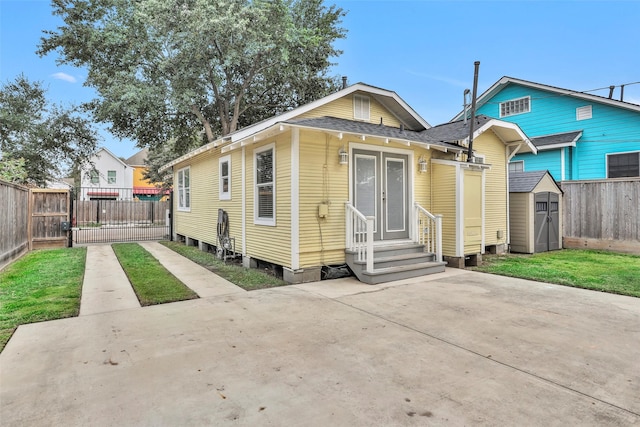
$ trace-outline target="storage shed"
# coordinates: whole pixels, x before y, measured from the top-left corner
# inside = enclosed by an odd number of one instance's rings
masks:
[[[562,191],[548,171],[532,171],[530,172],[510,172],[509,178],[510,248],[512,252],[529,253],[535,253],[561,249],[562,245]]]

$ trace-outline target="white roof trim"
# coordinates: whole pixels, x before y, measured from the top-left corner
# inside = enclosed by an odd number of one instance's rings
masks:
[[[517,124],[497,119],[491,119],[485,123],[485,124],[474,131],[474,139],[476,138],[486,131],[493,127],[504,128],[512,130],[516,132],[521,139],[516,141],[507,141],[501,140],[506,145],[520,144],[525,143],[535,155],[538,150],[535,146],[524,133],[521,128]],[[463,143],[468,144],[468,137],[463,140]]]
[[[640,112],[640,105],[589,94],[583,92],[565,89],[505,76],[504,76],[478,97],[476,103],[478,107],[484,104],[484,100],[494,94],[502,86],[512,83],[532,88],[556,93],[567,96],[571,96],[576,98],[627,109],[633,111]],[[451,121],[456,121],[462,119],[464,111],[460,111]]]
[[[109,150],[105,147],[101,147],[101,149],[96,152],[95,156],[99,156],[97,155],[101,152],[99,151],[104,151],[120,163],[126,168],[129,167],[133,167],[128,165],[125,162],[115,155]]]
[[[345,96],[358,91],[365,92],[370,94],[388,97],[392,98],[426,129],[432,127],[422,117],[393,91],[378,88],[361,83],[357,83],[348,87],[317,100],[281,114],[267,119],[239,130],[204,146],[209,150],[227,142],[235,143],[266,130],[277,124],[281,123]],[[165,170],[198,154],[194,150],[161,167],[160,172]],[[223,152],[230,151],[223,146]]]

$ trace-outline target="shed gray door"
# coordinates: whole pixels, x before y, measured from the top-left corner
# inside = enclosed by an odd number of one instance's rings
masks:
[[[559,224],[559,197],[557,193],[544,192],[535,194],[535,220],[534,224],[535,236],[535,252],[541,252],[560,249]]]

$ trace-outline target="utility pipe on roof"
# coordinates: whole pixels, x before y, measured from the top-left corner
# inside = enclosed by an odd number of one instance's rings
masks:
[[[480,61],[474,61],[474,78],[472,98],[471,114],[469,140],[467,158],[467,162],[473,162],[472,152],[473,153],[472,147],[473,143],[473,138],[475,119],[476,107],[477,89],[478,77]]]

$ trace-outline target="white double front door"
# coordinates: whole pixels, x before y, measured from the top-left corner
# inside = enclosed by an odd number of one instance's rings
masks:
[[[353,149],[353,159],[352,177],[353,189],[353,205],[366,216],[371,216],[375,218],[374,240],[380,240],[405,239],[409,237],[409,195],[410,188],[408,168],[409,156],[405,154],[371,151],[359,149]]]

